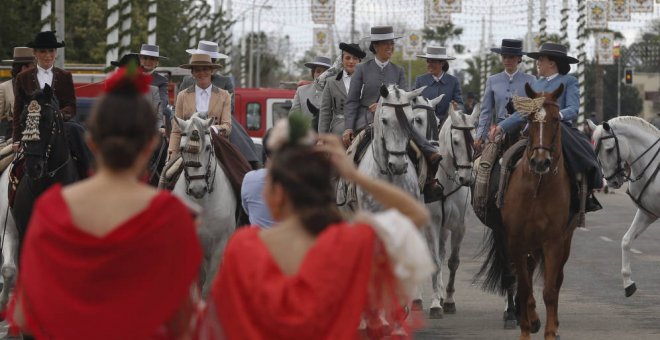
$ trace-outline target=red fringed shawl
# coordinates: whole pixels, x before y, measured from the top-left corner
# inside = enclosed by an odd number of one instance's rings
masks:
[[[21,300],[28,330],[39,339],[143,339],[151,337],[172,317],[189,295],[191,286],[197,277],[202,254],[191,214],[179,200],[167,192],[161,192],[152,200],[147,208],[134,216],[103,237],[97,237],[84,232],[73,224],[68,207],[61,194],[61,186],[56,186],[45,193],[36,203],[21,256],[17,293]]]

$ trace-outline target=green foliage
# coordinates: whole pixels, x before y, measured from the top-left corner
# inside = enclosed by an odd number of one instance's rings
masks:
[[[477,98],[481,98],[484,93],[480,93],[480,87],[482,76],[482,66],[483,58],[479,56],[476,56],[471,59],[465,60],[468,66],[465,70],[466,76],[462,88],[463,93],[473,92],[473,93],[477,94]],[[489,65],[488,72],[485,76],[487,77],[491,75],[499,73],[503,71],[503,67],[498,54],[490,53],[487,58]]]
[[[604,105],[603,119],[606,120],[617,116],[617,82],[622,80],[622,75],[617,77],[617,65],[603,66],[604,70],[603,85],[604,91],[603,95]],[[636,115],[642,112],[643,104],[641,96],[636,87],[621,84],[621,115]],[[596,77],[596,65],[594,61],[590,61],[585,66],[585,112],[594,112],[596,107],[596,95],[595,91]],[[621,74],[623,74],[623,68],[621,68]]]
[[[311,127],[311,120],[307,117],[299,110],[295,110],[289,114],[289,143],[294,144],[299,144],[299,140],[300,141],[307,136]]]
[[[23,46],[32,40],[41,27],[40,21],[41,5],[47,0],[2,0],[2,9],[0,12],[0,59],[11,59],[13,55],[13,48],[19,46]]]

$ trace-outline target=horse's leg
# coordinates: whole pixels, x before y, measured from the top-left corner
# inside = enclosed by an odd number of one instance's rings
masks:
[[[564,249],[566,242],[559,241],[557,242],[546,242],[543,247],[544,259],[544,284],[543,297],[546,308],[546,324],[544,336],[546,340],[552,340],[556,339],[559,322],[558,319],[558,301],[560,286],[558,285],[563,279],[563,264],[568,257],[566,253],[571,250]]]
[[[528,308],[525,308],[528,304],[529,299],[532,295],[532,281],[528,271],[527,270],[527,254],[519,251],[517,251],[515,247],[510,249],[512,250],[512,261],[513,259],[517,280],[517,297],[519,301],[520,309],[520,329],[521,331],[520,340],[531,340],[531,325],[528,313]]]
[[[2,230],[2,265],[1,274],[4,282],[2,290],[0,293],[0,311],[5,311],[9,299],[9,295],[14,286],[16,277],[17,267],[18,243],[18,233],[15,226],[12,215],[8,212],[8,208],[6,200],[6,191],[3,206],[6,207],[5,212],[1,218],[0,218]]]
[[[532,288],[527,304],[528,315],[531,325],[531,332],[536,333],[540,330],[541,324],[540,319],[537,313],[536,308],[536,301],[533,294],[533,288]],[[536,268],[538,261],[543,254],[542,252],[534,252],[527,256],[527,269],[528,275],[530,282],[530,288],[532,286],[531,282],[533,282],[534,272]]]
[[[456,314],[456,308],[453,296],[455,289],[454,285],[456,273],[460,263],[459,254],[461,245],[465,232],[465,224],[462,223],[452,230],[451,239],[451,253],[448,261],[448,265],[450,272],[450,276],[446,290],[446,298],[443,305],[445,313],[452,314]]]
[[[447,229],[441,225],[441,216],[438,216],[438,218],[434,218],[433,231],[434,246],[435,252],[434,261],[438,271],[432,276],[433,294],[430,309],[430,318],[441,318],[444,312],[443,305],[443,297],[444,291],[443,272],[442,267],[446,253],[445,246],[448,233]]]
[[[622,254],[622,269],[623,283],[625,291],[625,296],[629,297],[635,293],[636,289],[636,284],[631,278],[630,254],[631,242],[644,232],[657,218],[648,215],[640,209],[638,209],[631,225],[623,237],[621,242]]]

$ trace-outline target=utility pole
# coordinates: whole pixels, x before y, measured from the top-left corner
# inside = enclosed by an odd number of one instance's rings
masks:
[[[356,32],[355,29],[355,6],[356,0],[351,0],[351,13],[350,40],[351,43],[355,43],[356,42],[355,37]]]
[[[264,4],[260,7],[258,11],[257,36],[257,45],[258,45],[256,53],[256,70],[255,74],[256,78],[256,86],[257,88],[261,86],[260,77],[261,79],[261,61],[260,63],[262,46],[261,27],[261,11],[264,9],[268,10],[272,8],[272,6],[268,6]]]
[[[56,21],[55,23],[56,31],[56,35],[60,41],[64,41],[65,31],[65,0],[55,0],[55,17]],[[55,66],[60,68],[64,68],[65,54],[65,49],[59,49],[57,55]]]
[[[254,39],[255,31],[254,33],[255,26],[254,28],[255,20],[255,14],[256,0],[253,0],[252,5],[252,15],[250,35],[249,48],[249,59],[248,82],[248,87],[252,88],[254,84],[253,81],[253,75],[254,65],[253,61],[254,49]]]

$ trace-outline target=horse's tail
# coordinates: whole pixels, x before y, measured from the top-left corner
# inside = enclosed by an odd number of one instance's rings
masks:
[[[481,288],[486,291],[502,295],[506,294],[508,288],[512,287],[515,282],[515,278],[512,273],[512,269],[511,262],[507,253],[505,232],[502,227],[487,230],[479,256],[487,255],[479,271],[474,277],[473,282],[483,277]]]

